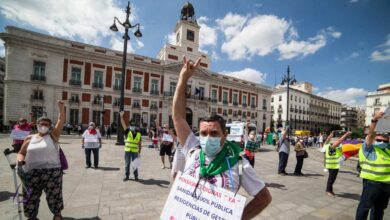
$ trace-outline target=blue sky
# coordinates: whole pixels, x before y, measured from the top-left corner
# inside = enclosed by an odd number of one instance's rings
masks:
[[[289,64],[297,79],[311,82],[315,88],[315,93],[351,105],[363,105],[366,92],[375,90],[379,84],[390,82],[390,1],[382,0],[283,0],[193,0],[196,16],[201,27],[201,49],[212,56],[211,70],[246,79],[254,79],[258,82],[273,86],[275,82],[279,83]],[[0,31],[3,32],[6,25],[12,25],[56,36],[115,49],[121,49],[122,45],[120,34],[113,34],[108,29],[113,20],[113,15],[123,19],[124,15],[123,10],[128,1],[100,0],[60,1],[20,1],[2,0],[0,7]],[[164,43],[168,41],[180,14],[181,7],[186,1],[180,0],[158,1],[152,0],[132,1],[133,10],[132,23],[141,22],[143,37],[138,41],[132,38],[130,51],[154,58]],[[4,54],[4,48],[0,48],[0,56]]]

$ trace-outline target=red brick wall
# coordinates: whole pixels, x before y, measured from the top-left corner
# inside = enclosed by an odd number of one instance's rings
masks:
[[[90,85],[91,73],[91,63],[86,63],[85,66],[85,70],[84,81],[84,85]]]
[[[63,82],[67,82],[67,78],[68,66],[68,59],[64,59],[63,70]]]
[[[63,91],[62,94],[62,100],[67,100],[68,99],[68,95],[67,91]]]
[[[82,101],[85,102],[89,102],[91,98],[91,94],[86,93],[82,93]]]
[[[82,108],[82,124],[88,124],[89,122],[89,108]]]
[[[160,93],[163,94],[164,90],[164,76],[161,76],[160,84],[161,82],[160,89]]]
[[[112,79],[112,68],[111,66],[107,66],[106,77],[106,87],[111,87]]]
[[[142,102],[142,107],[148,107],[149,105],[149,100],[145,99],[143,99]]]
[[[128,69],[127,72],[126,76],[126,80],[125,89],[130,90],[131,88],[131,70]]]
[[[149,90],[149,73],[145,72],[144,77],[144,92],[148,92]]]
[[[131,105],[131,98],[124,97],[124,105]]]
[[[104,125],[109,125],[111,124],[110,119],[110,110],[108,109],[104,109],[104,113],[105,111],[103,121],[104,121]]]

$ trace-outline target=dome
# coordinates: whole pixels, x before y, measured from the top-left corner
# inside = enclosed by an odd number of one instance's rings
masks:
[[[181,10],[181,20],[184,20],[195,21],[195,11],[193,5],[189,2],[187,1],[183,6]]]

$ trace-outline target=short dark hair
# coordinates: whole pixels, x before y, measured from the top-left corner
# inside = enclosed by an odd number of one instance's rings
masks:
[[[202,122],[218,122],[224,134],[226,131],[226,120],[224,118],[217,114],[213,114],[208,117],[202,118],[200,119],[199,124]]]
[[[47,118],[49,117],[43,116],[37,119],[37,124],[38,124],[42,121],[44,121],[50,123],[50,126],[52,123],[51,119]]]

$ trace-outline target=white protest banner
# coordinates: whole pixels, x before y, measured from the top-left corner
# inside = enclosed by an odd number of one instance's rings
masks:
[[[19,140],[24,140],[30,133],[30,131],[26,131],[13,129],[11,132],[10,136],[12,139]]]
[[[192,196],[196,187],[198,180],[188,175],[182,174],[179,172],[172,187],[160,217],[161,220],[182,220],[186,219],[195,220],[204,220],[208,219],[213,220],[240,220],[245,206],[246,198],[238,194],[234,195],[234,193],[224,189],[215,186],[203,180],[201,180],[196,190],[196,196]]]

